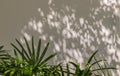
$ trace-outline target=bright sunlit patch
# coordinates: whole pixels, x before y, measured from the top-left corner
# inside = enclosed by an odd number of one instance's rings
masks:
[[[120,58],[119,51],[117,46],[120,45],[120,36],[117,32],[118,28],[116,24],[117,23],[111,20],[115,20],[116,16],[119,15],[119,10],[118,6],[120,3],[117,2],[117,0],[98,0],[100,3],[100,7],[99,5],[96,7],[90,7],[91,11],[90,9],[88,16],[87,14],[86,17],[79,16],[79,14],[81,13],[76,9],[75,9],[66,4],[66,5],[57,8],[57,4],[56,7],[53,7],[52,4],[55,4],[53,0],[49,0],[48,3],[48,10],[50,10],[46,13],[47,12],[43,9],[39,8],[38,9],[40,20],[36,22],[34,18],[29,21],[27,26],[22,31],[29,41],[30,39],[29,31],[31,31],[37,33],[42,40],[51,41],[52,45],[54,45],[50,49],[55,52],[59,52],[60,54],[60,56],[56,57],[54,63],[59,62],[58,58],[59,59],[61,59],[61,61],[67,62],[70,60],[77,60],[82,66],[82,64],[84,61],[84,57],[89,57],[89,55],[88,51],[91,52],[91,50],[94,51],[97,49],[105,53],[105,55],[107,54],[108,56],[104,56],[110,60],[107,62],[112,63],[112,60],[116,62],[120,62]],[[78,15],[77,15],[76,11],[77,12],[79,13]],[[117,55],[117,56],[115,55],[116,53]]]
[[[82,18],[79,19],[81,25],[85,24],[84,23],[84,19]]]
[[[26,33],[24,33],[24,37],[29,41],[31,40],[31,36]]]

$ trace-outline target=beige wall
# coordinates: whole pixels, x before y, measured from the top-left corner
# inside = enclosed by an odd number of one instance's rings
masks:
[[[118,34],[119,29],[119,25],[118,18],[114,13],[115,9],[113,8],[117,6],[109,6],[106,4],[102,4],[102,1],[105,1],[103,0],[0,0],[0,45],[4,44],[5,46],[6,44],[6,48],[10,48],[9,43],[13,42],[15,38],[19,38],[20,39],[23,35],[27,36],[27,35],[31,37],[33,34],[35,37],[39,37],[42,38],[43,42],[47,42],[50,41],[51,43],[50,52],[58,52],[59,56],[54,61],[54,62],[58,61],[58,59],[61,61],[66,61],[70,59],[72,59],[76,61],[81,62],[81,65],[83,65],[85,59],[89,57],[89,55],[94,52],[93,51],[97,49],[101,51],[98,52],[100,52],[99,57],[103,56],[103,57],[108,59],[110,64],[112,64],[116,66],[120,66],[120,37],[119,32]],[[57,22],[57,24],[54,23]]]
[[[41,3],[44,7],[45,5],[45,0],[0,0],[0,44],[4,44],[8,46],[9,43],[13,41],[17,36],[18,38],[21,33],[21,29],[22,29],[24,25],[26,25],[29,20],[36,15],[37,15],[36,11],[39,6],[40,8]]]

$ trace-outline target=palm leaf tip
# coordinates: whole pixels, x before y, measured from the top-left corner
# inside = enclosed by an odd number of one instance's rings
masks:
[[[26,44],[29,54],[31,55],[31,50],[28,42],[26,38],[24,36],[24,40]]]
[[[99,50],[96,51],[91,55],[86,64],[87,65],[89,65],[93,58],[96,54],[98,51]]]
[[[41,65],[45,64],[46,62],[53,58],[56,54],[55,52],[54,54],[52,54],[42,61],[40,64]]]
[[[20,41],[16,39],[15,39],[18,44],[21,48],[23,52],[29,60],[30,58],[28,54],[26,51],[26,50],[22,44],[21,42],[20,44]]]
[[[35,60],[35,52],[34,41],[34,37],[32,35],[32,49],[33,61]]]
[[[36,60],[38,60],[41,49],[41,39],[39,39],[37,50],[36,54],[37,56],[36,55]]]
[[[47,44],[40,57],[40,62],[41,62],[45,55],[49,46],[49,43],[47,43]]]

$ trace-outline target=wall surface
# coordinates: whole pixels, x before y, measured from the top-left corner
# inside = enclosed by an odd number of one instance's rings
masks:
[[[37,10],[40,7],[41,3],[44,7],[44,3],[43,0],[35,0],[37,1],[31,0],[19,0],[21,1],[15,0],[0,0],[0,44],[4,44],[8,46],[9,46],[9,43],[13,41],[15,38],[19,38],[21,34],[21,29],[25,26],[23,25],[27,25],[27,22],[32,18],[37,15],[38,15]]]
[[[49,53],[53,52],[57,52],[59,55],[55,58],[53,62],[66,62],[70,60],[73,60],[80,63],[83,67],[85,61],[95,50],[99,50],[99,54],[98,57],[101,57],[107,59],[109,64],[110,64],[119,68],[120,66],[120,34],[119,30],[120,30],[119,20],[120,14],[119,15],[120,1],[118,0],[18,0],[0,0],[0,45],[4,44],[6,48],[9,49],[11,48],[9,44],[15,41],[14,39],[17,38],[21,40],[22,42],[22,36],[25,36],[29,41],[31,38],[31,36],[35,36],[37,43],[37,39],[40,38],[43,40],[43,47],[45,43],[49,41],[51,45],[50,46],[49,51],[50,49]],[[112,76],[120,76],[120,72],[119,70],[113,73],[112,72]]]

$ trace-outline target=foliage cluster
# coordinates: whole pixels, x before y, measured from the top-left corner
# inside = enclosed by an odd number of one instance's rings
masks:
[[[47,57],[45,57],[46,53],[48,49],[49,43],[47,43],[43,51],[41,49],[41,39],[39,39],[37,48],[35,48],[34,38],[32,37],[31,43],[31,47],[30,45],[25,37],[24,38],[25,43],[26,45],[26,49],[23,45],[17,38],[16,41],[19,46],[19,47],[15,44],[11,43],[12,47],[13,47],[14,55],[12,55],[6,52],[6,50],[3,50],[3,46],[0,46],[0,74],[4,76],[102,76],[102,75],[106,76],[110,76],[110,72],[109,69],[116,69],[113,67],[108,67],[106,64],[106,60],[97,60],[97,58],[95,56],[97,52],[96,50],[90,57],[86,63],[85,68],[83,69],[81,69],[79,63],[72,62],[68,62],[66,65],[62,65],[62,63],[54,65],[49,65],[48,62],[51,59],[56,55],[56,53],[52,54]],[[99,64],[102,62],[105,64],[103,65]],[[98,68],[94,68],[95,64],[97,67]],[[92,64],[92,62],[94,58],[94,62]],[[74,67],[69,67],[72,65]]]

